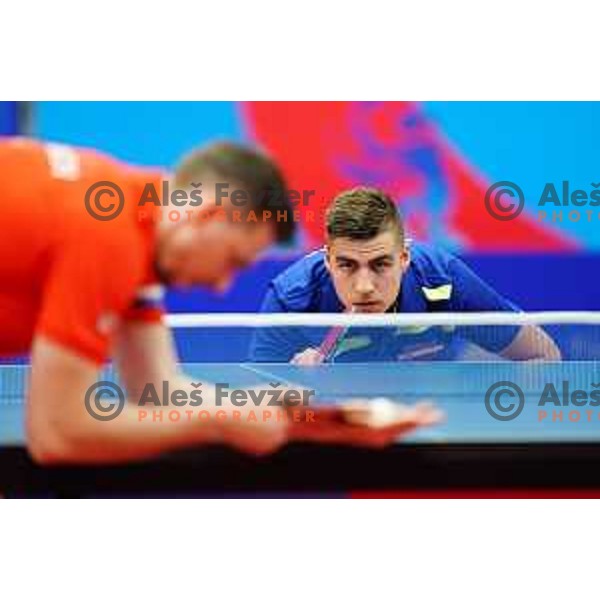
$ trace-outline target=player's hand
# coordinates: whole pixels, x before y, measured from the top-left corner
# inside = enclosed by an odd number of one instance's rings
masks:
[[[377,400],[352,402],[344,405],[328,406],[310,406],[314,413],[314,419],[293,424],[289,433],[290,441],[299,441],[330,444],[338,444],[372,448],[382,448],[392,444],[401,438],[423,427],[428,427],[444,422],[444,413],[429,402],[423,402],[410,406],[394,403],[381,399]]]
[[[295,365],[306,366],[312,366],[317,365],[323,363],[325,357],[318,349],[314,348],[308,348],[303,351],[295,355],[291,360],[291,364]]]

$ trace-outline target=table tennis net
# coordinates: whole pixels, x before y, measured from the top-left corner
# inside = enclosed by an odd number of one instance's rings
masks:
[[[558,350],[561,360],[595,360],[600,358],[600,313],[468,313],[456,314],[433,313],[429,314],[342,315],[310,314],[244,315],[170,315],[180,357],[187,362],[233,362],[288,363],[296,356],[310,349],[318,351],[326,363],[449,361],[477,362],[521,358],[527,356],[522,352],[540,353],[540,358],[555,357]],[[525,346],[523,340],[527,330],[529,334]],[[548,350],[548,346],[554,346],[554,354]]]

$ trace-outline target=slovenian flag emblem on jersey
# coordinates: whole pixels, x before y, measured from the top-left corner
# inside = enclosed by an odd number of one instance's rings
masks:
[[[153,284],[142,287],[138,291],[133,306],[134,309],[148,310],[153,309],[163,310],[165,291],[163,286],[158,284]]]

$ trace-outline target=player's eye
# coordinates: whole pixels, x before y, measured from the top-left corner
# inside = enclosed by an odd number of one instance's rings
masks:
[[[338,267],[341,271],[346,272],[350,272],[353,270],[354,266],[352,263],[348,262],[338,262]]]
[[[391,262],[388,260],[381,260],[383,261],[378,261],[374,263],[372,267],[375,272],[378,273],[384,272],[387,269],[391,267]]]

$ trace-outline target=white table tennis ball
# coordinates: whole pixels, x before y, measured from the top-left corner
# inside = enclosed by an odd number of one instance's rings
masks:
[[[392,425],[399,419],[399,411],[395,403],[386,398],[380,397],[382,398],[376,398],[370,401],[370,407],[368,425],[375,428],[384,427]]]
[[[398,420],[402,412],[398,405],[386,398],[380,397],[367,400],[357,400],[350,403],[347,406],[346,420],[350,423],[375,428],[383,428],[395,424]]]

